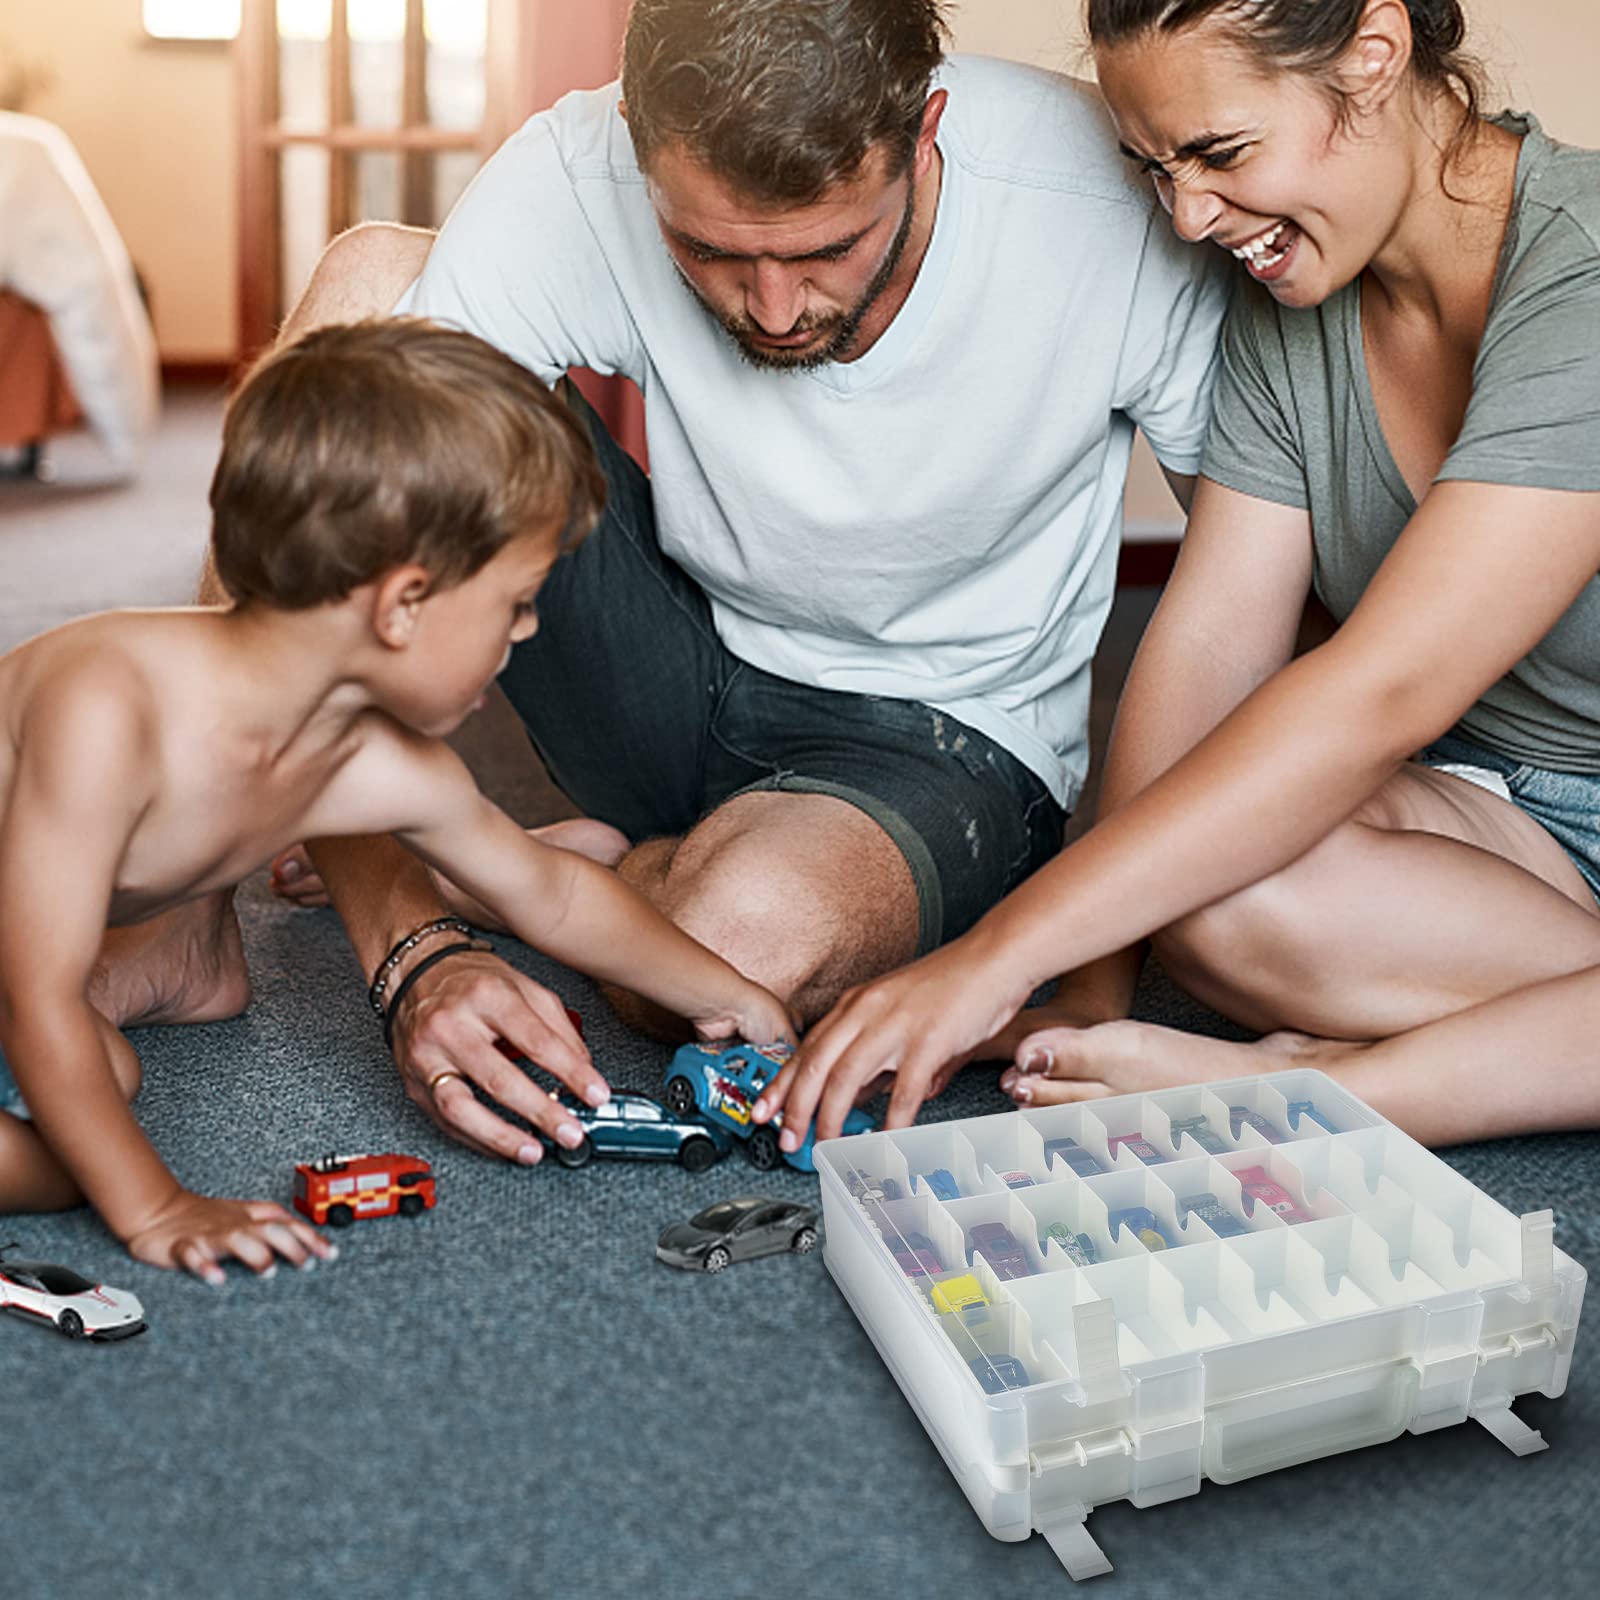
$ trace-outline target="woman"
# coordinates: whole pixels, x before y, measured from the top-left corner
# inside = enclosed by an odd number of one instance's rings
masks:
[[[1600,155],[1553,146],[1530,117],[1480,118],[1457,0],[1088,0],[1100,80],[1128,154],[1148,170],[1182,237],[1230,249],[1250,278],[1231,314],[1208,454],[1180,560],[1130,676],[1108,765],[1101,823],[952,946],[849,996],[815,1031],[763,1110],[787,1103],[786,1136],[833,1132],[855,1095],[893,1070],[890,1125],[902,1125],[954,1064],[1002,1046],[1018,1063],[1001,1082],[1024,1105],[1309,1063],[1329,1071],[1427,1142],[1600,1123],[1600,684]],[[1172,972],[1205,1001],[1270,1037],[1245,1047],[1099,1018],[1125,1016],[1146,935]],[[1291,661],[1297,624],[1312,587],[1341,624],[1327,643]],[[1039,981],[1069,971],[1051,1011],[1015,1014]]]

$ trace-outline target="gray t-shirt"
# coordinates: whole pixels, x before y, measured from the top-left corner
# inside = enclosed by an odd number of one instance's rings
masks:
[[[1313,309],[1284,309],[1253,283],[1235,299],[1224,338],[1223,361],[1202,471],[1213,480],[1250,496],[1310,510],[1315,548],[1314,588],[1336,618],[1344,621],[1417,508],[1381,431],[1364,358],[1357,282]],[[1600,153],[1558,145],[1529,116],[1507,113],[1499,123],[1524,135],[1514,200],[1464,426],[1436,478],[1572,491],[1600,492]],[[1557,770],[1600,773],[1600,581],[1597,576],[1538,645],[1461,718],[1459,732],[1512,759]],[[1537,539],[1538,526],[1507,526],[1507,539]]]

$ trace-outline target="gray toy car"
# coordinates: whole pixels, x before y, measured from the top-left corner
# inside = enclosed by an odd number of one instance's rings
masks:
[[[817,1244],[817,1208],[761,1195],[745,1195],[713,1204],[686,1221],[669,1225],[659,1236],[655,1256],[666,1264],[685,1269],[719,1273],[732,1262],[780,1252],[809,1253]]]

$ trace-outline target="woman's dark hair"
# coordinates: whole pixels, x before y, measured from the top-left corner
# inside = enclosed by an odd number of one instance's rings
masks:
[[[624,43],[621,87],[632,141],[642,169],[662,146],[678,141],[735,188],[760,202],[784,206],[809,204],[835,183],[855,176],[869,151],[885,143],[893,166],[902,171],[912,158],[934,75],[944,56],[946,0],[635,0]]]
[[[1369,0],[1086,0],[1087,29],[1092,46],[1114,45],[1148,32],[1177,33],[1214,15],[1229,25],[1241,47],[1271,67],[1321,77],[1343,107],[1347,99],[1325,76],[1356,39]],[[1477,123],[1484,91],[1481,65],[1462,49],[1467,26],[1459,0],[1405,0],[1413,36],[1412,70],[1422,84],[1456,93],[1466,104],[1462,126],[1449,154],[1455,155]]]

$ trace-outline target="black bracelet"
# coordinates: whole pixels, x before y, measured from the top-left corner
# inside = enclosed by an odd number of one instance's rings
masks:
[[[411,969],[397,987],[383,1018],[383,1033],[386,1046],[392,1051],[392,1038],[394,1023],[399,1006],[414,984],[431,968],[456,953],[489,951],[492,947],[488,943],[478,940],[466,940],[452,943],[428,954]]]
[[[455,916],[445,916],[425,923],[413,930],[394,945],[377,969],[368,994],[369,1004],[376,1015],[381,1018],[385,1015],[384,996],[389,980],[394,970],[407,953],[425,940],[440,932],[453,931],[470,938],[474,935],[470,924]]]

